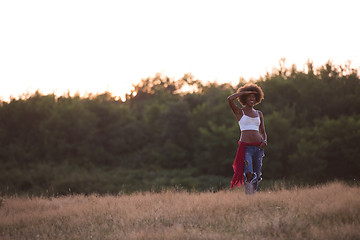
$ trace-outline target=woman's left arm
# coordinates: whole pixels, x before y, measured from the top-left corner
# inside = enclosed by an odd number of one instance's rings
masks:
[[[265,128],[264,119],[263,115],[261,111],[259,111],[260,121],[260,125],[259,127],[260,133],[263,139],[261,144],[260,147],[261,149],[262,147],[262,149],[266,147],[267,143],[267,136]]]

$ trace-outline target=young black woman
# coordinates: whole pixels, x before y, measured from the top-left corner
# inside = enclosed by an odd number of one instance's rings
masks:
[[[240,127],[241,133],[239,142],[239,146],[234,163],[233,164],[234,173],[230,189],[234,187],[234,186],[239,187],[245,182],[245,194],[254,194],[258,189],[258,185],[261,180],[261,173],[262,161],[264,154],[264,149],[267,145],[267,136],[264,123],[264,117],[261,111],[253,109],[255,105],[261,102],[264,97],[262,89],[255,84],[250,83],[242,87],[235,93],[229,96],[227,99],[232,110],[235,115]],[[237,98],[243,107],[242,109],[234,103]]]

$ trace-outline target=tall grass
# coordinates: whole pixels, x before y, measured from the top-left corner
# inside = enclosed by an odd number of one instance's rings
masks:
[[[0,210],[0,239],[7,239],[183,239],[360,239],[360,188],[343,184],[338,182],[313,187],[286,189],[260,192],[252,196],[245,195],[242,188],[232,191],[225,190],[217,192],[193,193],[182,191],[165,191],[158,193],[149,192],[115,196],[77,195],[50,198],[40,197],[15,197],[2,199]]]

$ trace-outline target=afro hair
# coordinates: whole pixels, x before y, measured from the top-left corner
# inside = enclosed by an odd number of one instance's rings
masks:
[[[239,88],[237,92],[254,91],[256,92],[255,96],[256,100],[256,103],[254,104],[259,104],[264,98],[264,94],[261,88],[255,84],[251,83],[249,83],[245,85],[244,86]],[[239,101],[244,107],[246,104],[246,99],[248,95],[249,94],[244,94],[239,97]]]

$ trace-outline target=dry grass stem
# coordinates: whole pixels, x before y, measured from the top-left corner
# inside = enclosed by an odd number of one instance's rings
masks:
[[[272,192],[260,192],[253,196],[246,196],[241,189],[233,191],[223,191],[215,193],[194,193],[170,191],[166,191],[159,193],[139,193],[130,195],[108,196],[85,196],[81,195],[49,198],[36,197],[32,198],[18,197],[3,199],[0,208],[0,239],[7,239],[109,239],[262,239],[360,239],[360,188],[347,186],[341,183],[337,182],[317,187],[287,190],[280,190]]]

